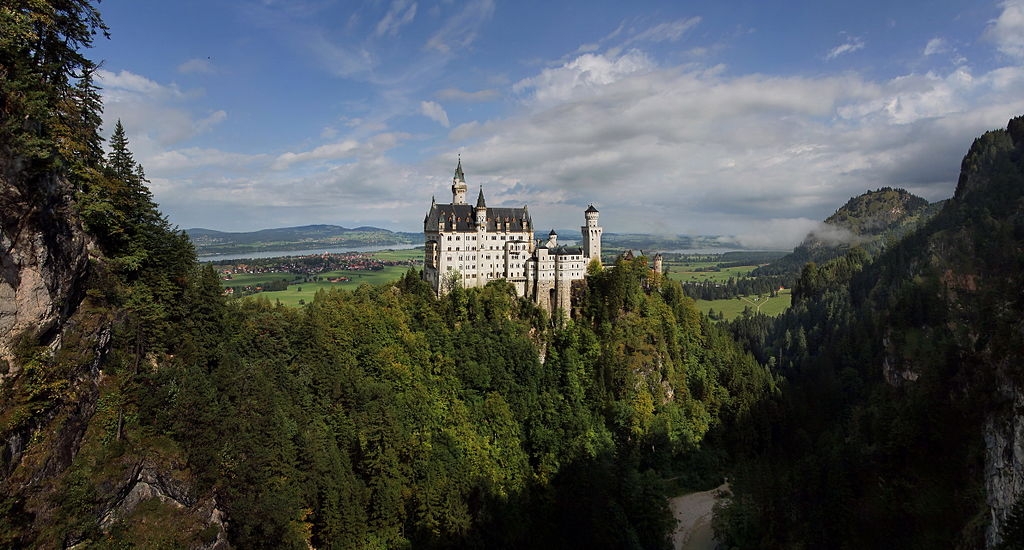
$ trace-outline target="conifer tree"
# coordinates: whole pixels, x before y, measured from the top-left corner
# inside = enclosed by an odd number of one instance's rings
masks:
[[[75,148],[68,146],[84,137],[72,129],[79,126],[67,122],[93,118],[97,105],[88,91],[95,65],[80,52],[90,46],[96,33],[107,34],[107,29],[91,0],[8,0],[0,8],[0,114],[0,142],[12,148],[10,153],[29,160],[36,173],[48,170],[60,164],[59,155]]]

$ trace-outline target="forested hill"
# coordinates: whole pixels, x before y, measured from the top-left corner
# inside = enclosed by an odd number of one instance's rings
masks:
[[[717,521],[730,542],[739,547],[876,548],[947,548],[1024,547],[1024,467],[1021,459],[1024,401],[1024,214],[1024,116],[1011,120],[1006,130],[990,131],[976,140],[965,157],[956,193],[934,218],[874,259],[858,249],[822,265],[806,265],[794,290],[794,306],[776,321],[752,316],[735,322],[732,329],[763,359],[778,366],[788,380],[780,400],[765,409],[777,415],[769,443],[739,462],[733,481],[736,497]]]
[[[927,200],[916,196],[903,189],[881,188],[852,198],[824,221],[822,227],[808,234],[792,253],[754,271],[752,276],[775,275],[788,275],[794,279],[807,262],[822,263],[842,255],[852,247],[859,246],[871,255],[881,250],[889,243],[895,242],[935,215],[943,203],[929,204]]]
[[[90,77],[97,68],[82,52],[106,28],[91,1],[27,2],[0,8],[0,102],[5,114],[0,128],[0,403],[0,548],[668,548],[673,521],[665,499],[669,491],[712,488],[721,482],[729,453],[754,444],[761,433],[750,412],[775,391],[775,378],[720,327],[702,316],[677,283],[653,272],[644,256],[617,261],[613,269],[594,268],[574,290],[573,316],[549,316],[500,280],[480,289],[456,289],[439,299],[413,269],[394,285],[320,292],[301,310],[254,299],[227,301],[212,267],[199,265],[189,237],[166,222],[149,192],[144,169],[133,157],[123,124],[116,123],[108,152],[101,147],[99,94]]]

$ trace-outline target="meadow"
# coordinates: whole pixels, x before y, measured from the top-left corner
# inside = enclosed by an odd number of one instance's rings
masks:
[[[676,257],[666,256],[665,265],[669,277],[682,283],[701,283],[708,282],[725,284],[730,279],[738,279],[748,276],[759,264],[753,262],[749,265],[722,267],[716,267],[723,263],[723,257],[718,255],[684,255]],[[716,319],[730,320],[740,315],[747,308],[772,316],[777,316],[786,310],[791,304],[791,289],[783,289],[777,296],[759,295],[751,295],[719,300],[697,300],[697,307],[706,314],[713,311]]]
[[[408,270],[408,266],[385,266],[383,270],[337,270],[316,274],[319,280],[309,281],[303,276],[288,272],[279,271],[251,274],[235,274],[231,280],[222,282],[225,287],[261,286],[280,281],[286,281],[288,286],[286,290],[264,291],[247,297],[262,297],[273,303],[279,302],[284,306],[297,307],[311,302],[317,291],[324,289],[354,289],[363,284],[377,286],[397,280]],[[734,266],[718,268],[723,259],[720,255],[688,255],[674,257],[668,256],[665,260],[668,276],[683,283],[715,282],[724,283],[731,278],[737,279],[748,276],[757,265]],[[729,320],[739,316],[747,307],[772,316],[779,315],[790,306],[791,299],[790,290],[786,288],[775,297],[763,296],[747,296],[718,300],[697,300],[697,307],[706,314],[713,310],[716,318]],[[371,255],[382,261],[403,262],[422,258],[422,249],[405,250],[387,250],[375,252]],[[347,278],[349,280],[332,283],[329,279]]]
[[[743,296],[735,298],[718,300],[696,300],[698,309],[706,314],[713,311],[716,317],[720,314],[722,319],[730,320],[741,315],[747,306],[752,310],[771,316],[778,316],[791,306],[791,289],[783,289],[776,297],[762,296]]]
[[[381,270],[351,269],[342,269],[323,272],[308,276],[286,271],[271,271],[251,274],[245,273],[233,274],[231,280],[222,280],[223,287],[267,286],[271,284],[287,283],[287,288],[282,290],[265,291],[245,296],[246,298],[259,297],[288,306],[296,307],[312,301],[313,296],[321,289],[354,289],[363,284],[375,286],[384,284],[397,280],[408,271],[409,265],[384,266]],[[382,250],[368,254],[378,260],[386,262],[406,262],[420,260],[423,254],[422,249],[405,249],[403,250]],[[330,279],[348,279],[330,283]],[[266,258],[263,262],[276,260],[276,258]]]
[[[408,271],[409,266],[387,266],[383,269],[377,271],[361,270],[340,270],[323,273],[319,275],[322,280],[313,282],[300,281],[289,285],[286,290],[276,291],[267,291],[252,295],[251,297],[261,297],[269,300],[273,303],[279,302],[283,305],[296,307],[311,302],[317,291],[323,289],[344,289],[353,290],[363,284],[367,284],[375,286],[392,282],[397,280]],[[341,277],[348,277],[347,281],[332,283],[327,279]]]

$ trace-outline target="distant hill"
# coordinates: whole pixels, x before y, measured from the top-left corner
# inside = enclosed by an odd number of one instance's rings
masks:
[[[185,230],[196,247],[198,255],[231,254],[250,252],[287,251],[318,248],[358,247],[397,244],[416,244],[422,241],[422,234],[416,233],[395,232],[385,229],[367,226],[352,229],[334,225],[309,225],[305,226],[267,229],[249,232],[225,232],[201,228],[194,228]]]
[[[884,249],[887,242],[895,242],[932,217],[940,210],[944,202],[932,203],[905,190],[885,187],[852,198],[824,221],[823,226],[808,234],[799,246],[791,253],[754,271],[751,275],[791,275],[795,278],[806,263],[811,262],[821,263],[843,255],[852,246],[860,246],[873,255]]]
[[[243,254],[249,252],[284,252],[317,248],[358,247],[399,244],[423,244],[423,234],[419,232],[394,232],[390,230],[371,226],[362,226],[355,228],[321,224],[293,227],[264,229],[250,232],[226,232],[202,228],[193,228],[185,230],[201,256],[224,254]],[[686,249],[719,248],[745,248],[740,245],[717,236],[655,235],[632,233],[605,233],[602,238],[605,251],[616,252],[624,250],[662,252]],[[579,229],[558,229],[557,233],[563,241],[576,242],[580,240]],[[545,237],[547,232],[537,233],[537,238]]]

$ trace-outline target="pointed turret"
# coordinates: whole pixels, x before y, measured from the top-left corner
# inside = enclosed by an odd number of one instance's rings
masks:
[[[466,194],[468,187],[465,181],[463,170],[461,166],[461,157],[460,155],[453,179],[452,189],[453,197],[452,204],[466,204]]]
[[[486,231],[487,209],[481,185],[476,206],[475,218],[478,231]]]

